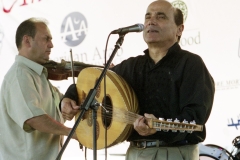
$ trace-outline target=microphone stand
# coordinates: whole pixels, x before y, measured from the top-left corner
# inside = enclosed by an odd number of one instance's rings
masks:
[[[89,108],[93,109],[93,150],[93,154],[94,160],[96,160],[97,141],[96,138],[96,124],[97,110],[99,105],[95,99],[96,93],[97,93],[97,89],[99,86],[102,80],[106,74],[107,70],[109,67],[117,51],[121,46],[123,42],[125,34],[119,34],[119,37],[115,45],[115,47],[109,59],[102,72],[93,89],[90,90],[81,108],[82,111],[81,112],[74,125],[67,138],[56,159],[56,160],[60,160],[63,153],[66,147],[74,133],[77,127],[86,111],[90,110],[89,109]]]

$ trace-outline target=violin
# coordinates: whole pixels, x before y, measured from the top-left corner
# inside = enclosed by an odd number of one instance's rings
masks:
[[[59,63],[51,60],[46,63],[42,65],[46,68],[47,68],[48,74],[48,79],[51,80],[67,80],[69,76],[70,77],[77,77],[81,70],[87,67],[98,67],[103,68],[104,66],[93,65],[80,62],[75,61],[71,62],[63,60],[61,60],[61,63]]]

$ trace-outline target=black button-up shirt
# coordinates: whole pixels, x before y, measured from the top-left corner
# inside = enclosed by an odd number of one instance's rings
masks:
[[[205,124],[210,114],[213,102],[215,89],[214,85],[214,81],[200,56],[181,49],[178,43],[175,43],[169,50],[165,57],[162,58],[156,65],[150,57],[148,50],[145,50],[145,55],[141,55],[136,57],[132,57],[113,67],[112,70],[125,79],[128,84],[133,88],[139,102],[139,114],[142,115],[145,113],[153,114],[158,118],[160,117],[166,119],[177,119],[181,121],[185,120],[190,121],[195,120],[197,124],[204,125],[204,129],[202,132],[184,133],[177,132],[175,133],[171,131],[167,132],[160,131],[151,136],[141,136],[134,130],[128,139],[129,141],[143,139],[155,139],[162,140],[168,143],[184,140],[187,140],[191,143],[195,143],[202,142],[206,136]]]

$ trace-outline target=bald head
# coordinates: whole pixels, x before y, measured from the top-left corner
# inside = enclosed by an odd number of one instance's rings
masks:
[[[152,46],[171,46],[175,43],[179,41],[184,27],[183,26],[183,16],[181,10],[177,9],[178,8],[173,7],[171,3],[165,0],[159,0],[152,2],[147,8],[144,25],[145,27],[143,34],[145,42],[147,43],[149,47]]]
[[[169,1],[165,0],[157,0],[149,4],[148,8],[154,6],[160,5],[164,7],[172,12],[174,17],[174,20],[177,26],[178,26],[184,23],[184,20],[182,11],[180,9],[173,6],[172,5]]]
[[[22,43],[21,45],[23,38],[24,37],[22,36],[27,35],[31,37],[34,38],[37,30],[36,28],[36,24],[44,24],[46,27],[48,23],[47,20],[38,18],[30,18],[24,21],[18,26],[15,37],[15,40],[17,48],[20,49],[22,47]]]
[[[155,0],[157,1],[153,1],[153,2],[149,4],[148,8],[151,6],[160,5],[158,4],[165,6],[163,7],[174,9],[174,8],[171,4],[171,3],[165,0]]]

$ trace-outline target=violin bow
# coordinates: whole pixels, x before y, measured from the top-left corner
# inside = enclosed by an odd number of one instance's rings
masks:
[[[71,61],[71,68],[72,72],[73,84],[75,84],[74,71],[74,64],[72,54],[72,49],[70,49],[70,53]]]

